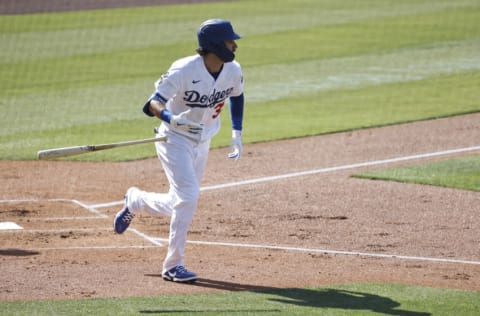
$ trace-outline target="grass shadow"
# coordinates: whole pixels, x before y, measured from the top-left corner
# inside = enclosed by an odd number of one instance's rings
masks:
[[[397,309],[401,304],[391,298],[369,293],[335,289],[321,289],[317,290],[313,289],[289,288],[284,289],[280,288],[268,287],[221,281],[209,279],[200,278],[194,283],[187,286],[192,286],[223,290],[226,291],[246,291],[273,296],[266,299],[269,301],[306,307],[351,310],[349,311],[360,310],[369,311],[386,315],[411,316],[427,316],[432,314],[426,312],[412,311]],[[141,313],[149,314],[171,312],[187,312],[185,311],[141,311]],[[244,312],[268,313],[274,310],[261,310],[253,311],[249,310]],[[190,311],[188,312],[211,312],[207,310]],[[158,275],[149,275],[153,277]]]
[[[280,289],[268,292],[283,297],[270,299],[272,301],[303,306],[322,308],[328,308],[350,310],[366,310],[386,315],[417,316],[424,316],[431,315],[430,313],[397,309],[401,304],[390,298],[369,293],[335,289],[313,290],[305,289],[291,288],[289,289]]]

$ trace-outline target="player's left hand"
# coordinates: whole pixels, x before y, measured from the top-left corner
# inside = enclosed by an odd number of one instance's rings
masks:
[[[236,160],[240,159],[242,152],[243,148],[242,141],[242,132],[237,130],[233,130],[232,133],[232,139],[230,147],[230,151],[228,155],[228,158]]]

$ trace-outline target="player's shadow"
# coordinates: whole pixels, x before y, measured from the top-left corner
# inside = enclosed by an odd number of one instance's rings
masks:
[[[0,249],[0,256],[15,256],[19,257],[26,256],[31,256],[40,254],[40,252],[36,251],[27,250],[14,248],[11,248],[7,249]]]
[[[425,312],[410,311],[397,309],[401,304],[387,297],[361,292],[335,289],[313,290],[297,288],[289,288],[285,289],[250,285],[200,278],[194,283],[188,286],[193,286],[218,289],[228,291],[248,291],[273,296],[267,300],[285,304],[291,304],[299,306],[351,310],[366,310],[387,315],[412,316],[427,316],[432,314]],[[155,311],[143,311],[143,313],[155,313]]]

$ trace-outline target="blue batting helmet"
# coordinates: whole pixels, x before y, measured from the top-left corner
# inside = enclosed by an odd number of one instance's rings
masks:
[[[230,62],[234,60],[235,54],[226,47],[224,41],[229,40],[236,40],[241,38],[241,36],[235,33],[231,24],[228,20],[220,19],[211,19],[202,23],[197,31],[198,45],[204,51],[213,53],[225,62]]]

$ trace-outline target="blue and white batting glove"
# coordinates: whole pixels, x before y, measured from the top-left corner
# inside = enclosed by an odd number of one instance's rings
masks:
[[[176,115],[172,115],[172,116],[169,123],[171,127],[180,130],[185,131],[192,134],[199,134],[202,132],[203,128],[203,124],[198,123],[191,120],[187,118],[191,110],[189,110]]]
[[[230,147],[230,151],[228,155],[228,158],[236,160],[240,159],[242,152],[243,148],[242,141],[242,131],[237,130],[233,130],[232,133],[232,138]]]

